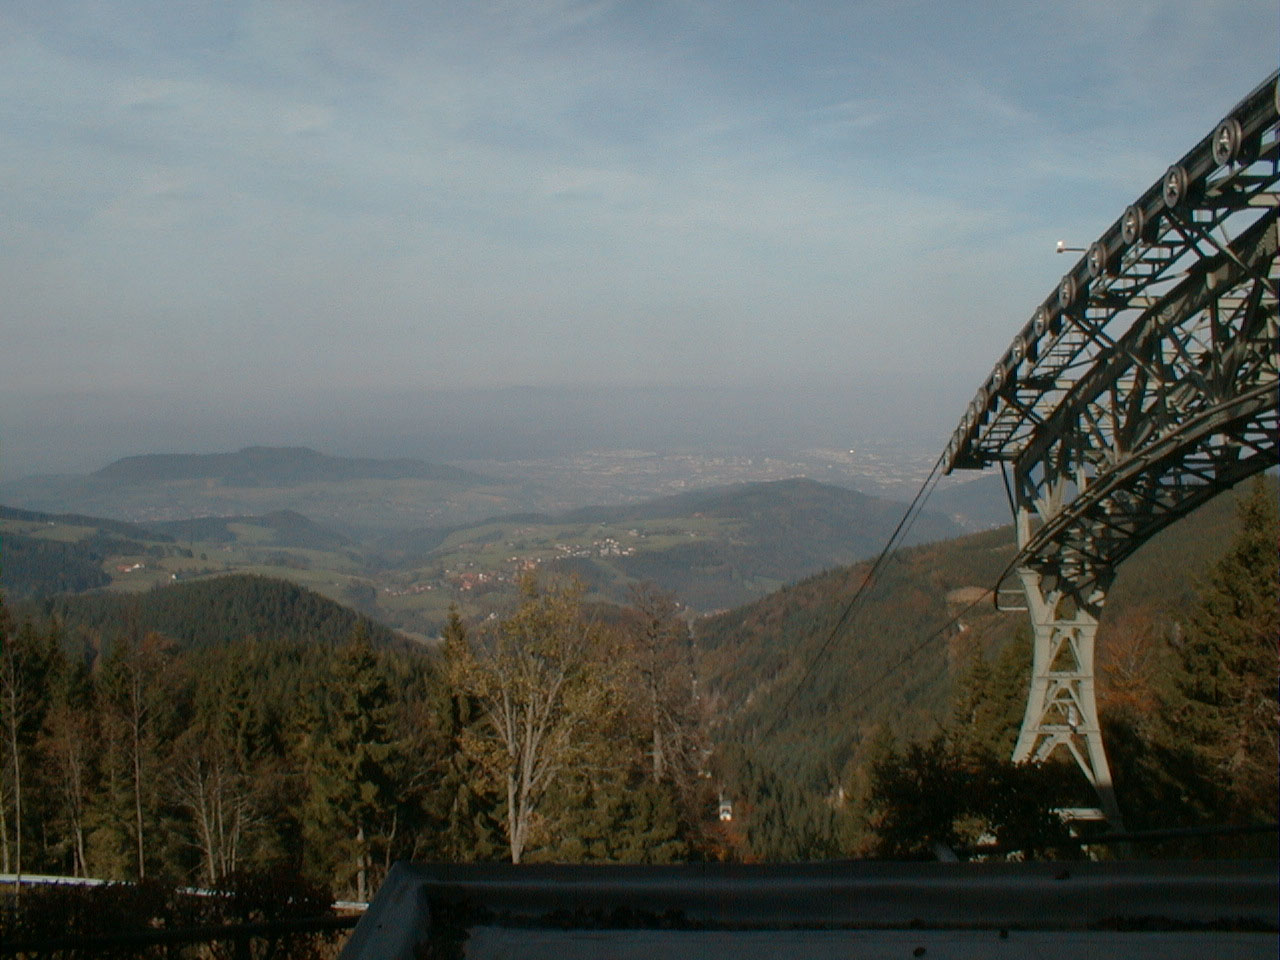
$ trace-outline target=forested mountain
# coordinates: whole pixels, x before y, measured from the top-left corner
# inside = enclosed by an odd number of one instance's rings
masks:
[[[840,531],[841,538],[851,535],[864,541],[859,546],[864,553],[869,545],[864,538],[877,538],[892,528],[903,513],[902,503],[801,477],[784,480],[736,484],[667,496],[629,505],[588,507],[567,512],[560,517],[567,522],[619,523],[675,516],[704,516],[747,519],[761,523],[803,525],[806,534],[817,534],[823,522]],[[915,534],[918,541],[938,539],[954,533],[955,528],[935,513],[925,513]],[[826,532],[823,537],[828,540],[834,535]]]
[[[766,483],[749,483],[667,497],[631,506],[588,508],[567,513],[563,519],[570,522],[601,522],[618,524],[676,516],[713,518],[737,521],[742,525],[730,541],[702,559],[750,570],[753,576],[788,581],[818,569],[870,556],[879,550],[903,515],[904,504],[803,478]],[[908,544],[954,537],[960,529],[940,514],[925,511],[909,533]],[[638,560],[627,565],[634,570],[644,567]]]
[[[104,519],[9,510],[0,517],[0,537],[11,538],[10,561],[0,560],[0,580],[14,600],[107,586],[135,591],[166,583],[239,572],[286,579],[325,594],[405,630],[424,635],[437,634],[452,603],[468,616],[484,617],[513,603],[519,578],[531,568],[582,578],[596,601],[625,603],[634,584],[652,582],[698,613],[729,608],[815,572],[874,554],[901,516],[905,505],[801,478],[709,489],[622,507],[599,507],[558,514],[515,514],[448,529],[423,529],[362,541],[292,510],[125,523]],[[945,518],[926,512],[919,517],[911,535],[916,541],[954,535],[958,528]],[[201,498],[209,491],[198,482],[187,492]]]
[[[29,618],[40,624],[56,621],[68,637],[90,639],[95,645],[100,638],[156,632],[184,646],[202,646],[250,638],[335,645],[361,628],[378,644],[395,643],[396,635],[388,628],[321,595],[288,582],[249,575],[234,575],[176,584],[135,594],[107,593],[54,597],[11,605],[16,619]]]
[[[0,605],[0,862],[0,870],[219,883],[245,870],[330,884],[341,894],[366,896],[393,859],[660,862],[705,858],[800,859],[829,856],[931,856],[931,840],[976,842],[988,834],[1034,851],[1069,839],[1052,810],[1081,787],[1057,782],[1073,766],[1014,767],[1006,759],[1025,698],[1028,644],[1014,640],[1026,614],[993,612],[985,593],[1013,553],[1008,529],[905,549],[887,567],[833,643],[831,629],[866,567],[832,570],[699,625],[696,640],[674,598],[652,587],[636,590],[626,608],[602,615],[576,584],[526,578],[508,611],[468,623],[453,611],[438,649],[407,643],[352,611],[288,583],[243,576],[208,579],[130,595],[95,594]],[[1127,562],[1114,592],[1100,643],[1099,698],[1122,807],[1131,827],[1252,823],[1275,816],[1276,503],[1273,484],[1219,500],[1164,533]],[[731,824],[715,819],[719,791],[735,805]]]
[[[831,639],[836,620],[866,575],[866,563],[816,576],[743,607],[699,622],[696,630],[706,682],[722,725],[714,733],[726,762],[725,776],[743,796],[759,795],[764,779],[778,778],[774,796],[791,795],[796,817],[858,776],[874,752],[877,738],[890,733],[899,740],[925,737],[948,718],[959,678],[977,657],[994,664],[1016,636],[1023,635],[1010,656],[1028,648],[1026,613],[994,611],[988,591],[1014,554],[1013,531],[1008,527],[901,551],[866,592],[846,625]],[[1138,660],[1148,697],[1157,658],[1152,650],[1177,638],[1210,563],[1223,552],[1239,529],[1235,515],[1243,490],[1219,497],[1154,538],[1122,566],[1106,606],[1098,642],[1100,699],[1119,695]],[[1022,689],[1011,696],[1019,718],[1030,660],[1012,671]]]
[[[236,452],[200,455],[184,454],[150,454],[122,458],[96,471],[92,476],[96,480],[127,484],[149,484],[192,479],[215,480],[234,486],[272,485],[283,486],[368,479],[419,479],[473,485],[491,482],[488,478],[450,466],[409,459],[376,459],[333,457],[306,447],[247,447]]]
[[[28,537],[20,534],[7,533],[0,544],[0,582],[11,599],[19,599],[85,591],[104,586],[112,581],[102,567],[109,553],[100,544],[80,542],[69,543]]]
[[[953,475],[952,480],[957,481],[935,489],[928,502],[929,509],[948,517],[966,531],[973,532],[1009,524],[1011,516],[1008,498],[1002,477],[997,472],[989,472],[969,480],[960,475]]]
[[[871,556],[881,548],[903,515],[903,504],[802,478],[771,483],[738,485],[718,491],[682,495],[619,511],[618,522],[670,513],[736,521],[741,525],[734,535],[718,543],[684,545],[657,555],[640,554],[623,560],[622,567],[633,580],[652,580],[662,587],[688,597],[691,604],[705,610],[741,601],[752,587],[791,582],[812,572]],[[952,522],[935,513],[924,512],[907,538],[910,544],[953,537],[959,530]],[[689,572],[696,572],[701,583],[690,584]]]

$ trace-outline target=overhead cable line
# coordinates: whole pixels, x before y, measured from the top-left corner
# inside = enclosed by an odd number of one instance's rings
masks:
[[[986,598],[984,594],[966,605],[941,626],[930,633],[911,647],[897,660],[874,679],[850,695],[849,700],[859,700],[871,693],[934,641],[944,635],[965,616],[984,602]],[[996,584],[1001,583],[1017,565],[1019,557],[1015,557],[999,574]]]
[[[837,621],[810,662],[803,675],[763,735],[767,737],[772,734],[812,676],[819,663],[830,649],[861,599],[875,580],[876,576],[888,559],[896,553],[930,497],[941,475],[940,470],[945,456],[944,452],[936,461],[885,544],[845,607]]]
[[[888,559],[894,556],[936,487],[943,457],[939,457],[932,470],[917,492],[897,526],[842,612],[840,617],[818,650],[802,677],[762,736],[767,737],[774,732],[834,642],[860,600],[874,580],[876,574]],[[879,675],[849,696],[849,700],[858,700],[870,693],[891,677],[934,641],[943,635],[986,600],[985,594],[967,604],[943,624],[915,644]],[[1016,554],[997,576],[992,592],[993,597],[1005,579],[1018,565],[1020,554]]]

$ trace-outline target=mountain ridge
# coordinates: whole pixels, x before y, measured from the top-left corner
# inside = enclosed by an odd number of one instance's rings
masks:
[[[407,458],[393,459],[354,458],[330,456],[305,446],[289,447],[250,446],[231,453],[194,454],[143,454],[119,459],[88,475],[98,480],[119,483],[160,483],[184,480],[216,480],[235,485],[290,485],[307,482],[338,482],[363,479],[419,479],[476,485],[492,482],[489,478],[451,466]]]

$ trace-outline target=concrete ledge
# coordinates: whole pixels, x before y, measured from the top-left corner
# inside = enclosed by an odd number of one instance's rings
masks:
[[[472,864],[396,865],[356,930],[343,958],[411,956],[413,947],[431,937],[465,935],[470,928],[601,931],[618,929],[687,931],[892,930],[1121,931],[1139,934],[1174,931],[1226,931],[1264,933],[1276,930],[1280,907],[1277,863],[1270,861],[1168,861],[1162,862],[973,863],[919,863],[832,862],[782,865],[698,864],[665,867]]]

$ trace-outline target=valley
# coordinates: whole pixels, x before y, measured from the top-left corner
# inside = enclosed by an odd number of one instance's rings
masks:
[[[880,547],[904,509],[896,500],[785,474],[805,462],[759,458],[683,460],[638,453],[569,458],[555,472],[548,466],[502,480],[478,471],[412,461],[374,461],[330,457],[305,448],[247,448],[234,454],[130,457],[87,476],[11,483],[2,488],[11,505],[0,513],[0,535],[7,538],[10,559],[5,579],[12,597],[37,596],[69,589],[147,590],[162,585],[236,572],[284,579],[345,603],[417,637],[437,635],[451,604],[475,619],[509,607],[521,577],[535,571],[579,576],[597,601],[624,603],[631,585],[647,580],[674,594],[693,614],[729,608],[807,575],[870,555]],[[917,542],[957,535],[963,528],[940,513],[926,513],[916,527]],[[579,499],[613,476],[612,503],[588,507]],[[636,467],[634,488],[617,482],[618,458]],[[673,488],[685,491],[646,499],[633,494]],[[744,476],[774,478],[715,485],[716,480]],[[68,563],[81,572],[73,582],[66,579]]]

